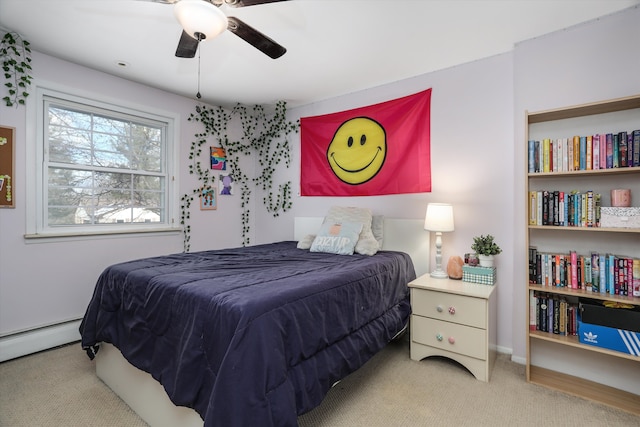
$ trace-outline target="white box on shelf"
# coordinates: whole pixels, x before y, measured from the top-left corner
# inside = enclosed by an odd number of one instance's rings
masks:
[[[640,207],[601,207],[601,213],[600,226],[607,228],[640,228]]]

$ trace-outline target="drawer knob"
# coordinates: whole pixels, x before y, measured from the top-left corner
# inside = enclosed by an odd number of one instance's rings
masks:
[[[436,309],[439,313],[443,312],[443,307],[440,305],[438,305]]]
[[[439,333],[436,335],[436,339],[439,341],[442,341],[443,339],[443,335]]]
[[[455,344],[455,338],[451,337],[450,338],[449,336],[448,341],[450,344]]]
[[[448,310],[449,314],[454,315],[455,315],[456,310],[455,307],[451,306]]]

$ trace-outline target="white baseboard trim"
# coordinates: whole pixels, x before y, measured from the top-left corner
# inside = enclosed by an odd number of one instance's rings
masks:
[[[2,337],[0,337],[0,362],[12,359],[80,340],[79,326],[82,320],[76,320],[63,323]]]

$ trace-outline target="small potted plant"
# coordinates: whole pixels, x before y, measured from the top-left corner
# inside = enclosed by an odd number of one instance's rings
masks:
[[[494,237],[489,234],[473,238],[473,243],[470,248],[476,253],[480,262],[480,266],[488,267],[492,267],[494,260],[494,256],[502,252],[501,248],[494,242]]]

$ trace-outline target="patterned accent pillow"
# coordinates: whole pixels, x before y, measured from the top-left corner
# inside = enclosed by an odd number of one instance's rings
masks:
[[[373,216],[371,210],[367,208],[336,206],[332,206],[324,219],[324,223],[331,223],[356,222],[362,224],[362,230],[360,233],[359,240],[355,248],[355,253],[366,255],[374,255],[380,249],[379,244],[376,248],[371,240],[375,240],[371,227]]]
[[[316,236],[315,234],[308,234],[298,241],[297,246],[298,249],[302,249],[306,250],[310,249],[313,242]]]
[[[362,224],[349,222],[335,223],[325,221],[313,242],[310,249],[311,252],[322,252],[343,255],[352,255],[362,229]]]

